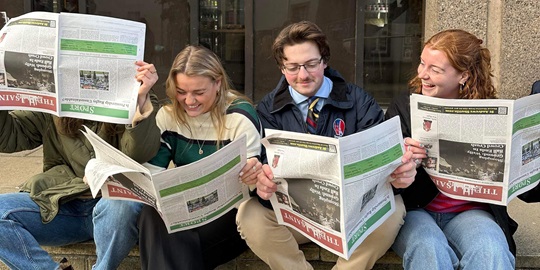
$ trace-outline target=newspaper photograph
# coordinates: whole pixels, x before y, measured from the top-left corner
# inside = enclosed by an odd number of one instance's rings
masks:
[[[266,136],[262,141],[266,149],[269,164],[273,172],[278,189],[270,199],[279,223],[291,227],[322,247],[337,255],[347,259],[366,237],[386,220],[395,210],[395,203],[389,175],[401,164],[404,148],[399,117],[394,118],[362,132],[340,138],[333,138],[308,134],[267,129]]]
[[[86,179],[94,197],[100,192],[103,198],[135,201],[147,204],[155,208],[162,218],[167,228],[169,233],[190,229],[204,225],[220,217],[249,198],[248,187],[238,181],[238,176],[241,170],[246,163],[246,139],[245,135],[222,148],[213,154],[198,161],[180,167],[154,172],[133,160],[107,143],[86,127],[85,135],[91,143],[96,153],[96,158],[90,160],[85,169]]]
[[[137,96],[137,90],[141,84],[135,80],[136,71],[135,60],[143,60],[146,25],[138,22],[102,16],[72,13],[31,12],[11,19],[0,31],[0,110],[29,110],[50,113],[55,115],[122,124],[130,124],[135,112]]]
[[[424,145],[428,152],[428,157],[422,161],[422,165],[441,192],[452,198],[501,205],[506,205],[518,195],[535,187],[540,179],[540,152],[540,95],[533,95],[514,100],[492,99],[459,100],[434,98],[412,93],[410,101],[412,137]]]

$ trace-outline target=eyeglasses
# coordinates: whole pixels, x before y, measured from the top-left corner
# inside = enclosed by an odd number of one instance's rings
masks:
[[[321,62],[322,62],[322,57],[318,60],[314,60],[304,63],[306,64],[301,65],[297,64],[283,65],[282,69],[288,74],[290,75],[294,75],[298,74],[302,66],[303,67],[304,67],[306,71],[310,73],[318,70]]]

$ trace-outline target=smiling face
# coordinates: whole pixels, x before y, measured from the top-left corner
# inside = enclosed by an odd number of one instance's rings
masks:
[[[203,76],[190,76],[180,73],[175,76],[176,94],[176,99],[190,117],[195,117],[210,111],[215,102],[222,81],[214,81],[207,77]]]
[[[421,56],[421,61],[417,69],[418,75],[422,82],[422,94],[427,96],[443,98],[458,98],[460,85],[466,82],[468,78],[468,72],[460,72],[453,67],[445,53],[439,50],[434,50],[427,46],[423,49]]]
[[[322,61],[314,72],[309,72],[302,66],[297,74],[293,75],[288,74],[284,69],[281,69],[282,73],[284,74],[289,85],[299,93],[308,97],[314,96],[323,83],[324,71],[327,65]],[[314,42],[309,41],[303,43],[285,46],[283,49],[284,58],[283,65],[303,65],[309,62],[319,61],[321,57],[318,47]]]

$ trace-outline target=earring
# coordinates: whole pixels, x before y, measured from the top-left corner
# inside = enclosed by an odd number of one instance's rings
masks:
[[[459,94],[461,95],[463,92],[463,88],[464,90],[465,83],[461,83],[460,85]]]

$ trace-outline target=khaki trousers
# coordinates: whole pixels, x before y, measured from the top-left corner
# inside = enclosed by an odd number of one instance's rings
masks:
[[[263,206],[259,203],[257,198],[253,197],[239,206],[237,217],[237,223],[240,234],[246,241],[251,250],[273,270],[298,269],[314,269],[306,260],[303,253],[299,248],[299,244],[308,243],[310,240],[294,230],[283,225],[279,225],[273,211]],[[406,211],[400,194],[395,196],[396,206],[396,211],[379,227],[368,236],[357,249],[353,252],[348,261],[340,257],[332,270],[343,269],[371,269],[379,258],[385,254],[393,243],[400,229],[403,224]]]

